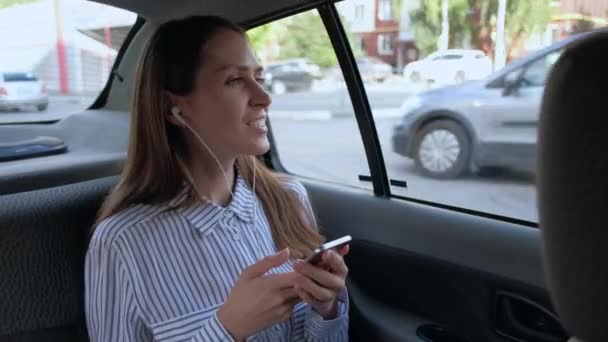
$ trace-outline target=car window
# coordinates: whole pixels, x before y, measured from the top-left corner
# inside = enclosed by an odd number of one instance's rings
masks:
[[[268,68],[264,86],[273,98],[269,111],[269,119],[273,144],[272,148],[285,171],[301,176],[371,190],[371,183],[359,181],[359,175],[369,175],[369,169],[361,137],[355,118],[352,104],[331,42],[317,10],[311,10],[249,30],[248,35],[263,65],[287,62],[279,75],[274,68]],[[308,63],[293,63],[288,61],[295,58],[308,59]],[[358,63],[370,63],[368,59],[359,59]]]
[[[537,222],[535,175],[536,132],[542,91],[522,92],[518,94],[505,94],[502,87],[488,86],[505,78],[504,68],[553,44],[584,31],[606,25],[608,16],[590,0],[577,1],[577,9],[566,5],[567,1],[509,1],[506,9],[504,38],[496,36],[497,1],[478,1],[478,10],[462,16],[462,1],[449,1],[449,18],[443,18],[441,0],[415,1],[400,1],[398,14],[389,22],[360,22],[353,7],[356,2],[367,13],[377,13],[377,2],[347,1],[336,4],[344,25],[353,27],[350,42],[353,49],[360,47],[359,40],[373,40],[378,35],[390,35],[394,43],[392,53],[378,52],[374,44],[365,44],[361,54],[381,59],[393,68],[381,76],[377,70],[360,71],[371,107],[389,178],[400,182],[393,182],[391,189],[393,196],[516,219]],[[528,84],[543,85],[557,56],[552,54],[541,58],[527,69],[524,76]],[[448,49],[463,49],[476,58],[473,64],[459,53],[441,52]],[[439,66],[428,64],[433,60],[453,62]],[[449,22],[449,31],[441,32],[444,19]],[[494,48],[504,41],[504,55]],[[418,56],[430,56],[422,60]]]
[[[543,86],[550,72],[551,68],[561,53],[561,51],[558,51],[543,57],[532,63],[526,68],[524,73],[522,76],[523,83],[521,84],[524,86]]]
[[[2,73],[2,78],[4,82],[21,82],[36,81],[38,80],[33,74],[29,73]]]
[[[134,13],[89,1],[81,0],[48,1],[42,0],[0,1],[0,41],[2,45],[0,56],[0,105],[0,124],[6,125],[28,122],[46,122],[59,120],[89,107],[97,97],[106,84],[119,49],[137,17]]]

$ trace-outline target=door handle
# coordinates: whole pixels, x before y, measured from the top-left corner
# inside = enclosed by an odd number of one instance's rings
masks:
[[[499,334],[509,338],[514,341],[537,342],[562,342],[568,340],[568,335],[562,327],[558,317],[550,311],[546,309],[541,305],[516,294],[502,292],[497,294],[496,299],[496,315],[495,320],[496,326],[496,330]]]

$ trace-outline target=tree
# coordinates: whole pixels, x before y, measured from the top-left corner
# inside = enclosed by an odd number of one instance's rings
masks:
[[[438,49],[439,39],[441,32],[441,27],[442,17],[441,13],[442,5],[442,0],[427,0],[421,2],[421,6],[410,14],[410,19],[416,41],[416,45],[424,54],[428,54]],[[459,47],[464,35],[471,23],[467,23],[468,0],[450,0],[448,10],[449,24],[450,28],[449,47]]]
[[[329,67],[336,64],[336,57],[330,41],[322,22],[319,17],[316,11],[312,11],[299,14],[285,20],[285,25],[283,34],[279,37],[280,51],[280,58],[284,59],[305,57],[322,67]]]
[[[33,2],[37,1],[35,0],[0,0],[0,9],[3,8],[11,7],[12,6],[22,4]]]
[[[247,31],[248,38],[252,46],[255,51],[259,51],[264,48],[267,43],[271,40],[274,27],[273,27],[272,23],[256,27]]]
[[[491,35],[496,25],[496,16],[498,8],[498,0],[449,0],[450,47],[461,47],[464,40],[476,48],[483,50],[489,55],[493,56],[493,46]],[[507,56],[511,57],[523,44],[526,38],[532,34],[544,31],[550,18],[551,10],[550,1],[508,0],[505,28]],[[420,8],[410,14],[417,45],[425,54],[437,50],[437,40],[441,31],[441,0],[426,0],[421,3]]]
[[[309,11],[271,23],[251,29],[247,33],[250,41],[255,51],[262,57],[273,56],[279,59],[306,58],[322,67],[330,67],[337,64],[337,59],[326,30],[321,19],[316,11]],[[354,39],[345,20],[342,21],[355,56],[359,56],[361,52],[360,46],[352,45]],[[276,45],[279,45],[279,55],[275,56],[266,50],[271,49]]]

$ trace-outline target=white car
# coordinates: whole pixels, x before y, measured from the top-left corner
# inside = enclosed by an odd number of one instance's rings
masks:
[[[388,64],[377,58],[371,57],[361,57],[357,59],[357,64],[360,74],[362,78],[365,82],[382,82],[388,78],[392,77],[392,68],[390,64]]]
[[[422,59],[408,64],[403,70],[403,74],[405,78],[413,82],[422,82],[436,84],[448,84],[461,83],[467,80],[476,80],[481,79],[489,75],[492,71],[492,62],[488,56],[482,51],[478,50],[454,49],[447,49],[449,50],[437,51]]]
[[[28,106],[32,106],[42,112],[48,108],[49,101],[47,89],[43,82],[32,74],[27,72],[0,72],[0,108],[9,110]]]

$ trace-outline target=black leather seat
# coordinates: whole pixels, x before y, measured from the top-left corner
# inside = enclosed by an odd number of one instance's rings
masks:
[[[539,164],[538,177],[540,225],[543,233],[545,260],[550,289],[559,314],[569,333],[586,342],[608,342],[608,266],[608,161],[608,56],[608,32],[604,31],[592,35],[566,51],[558,61],[547,84],[541,114],[539,140]]]

